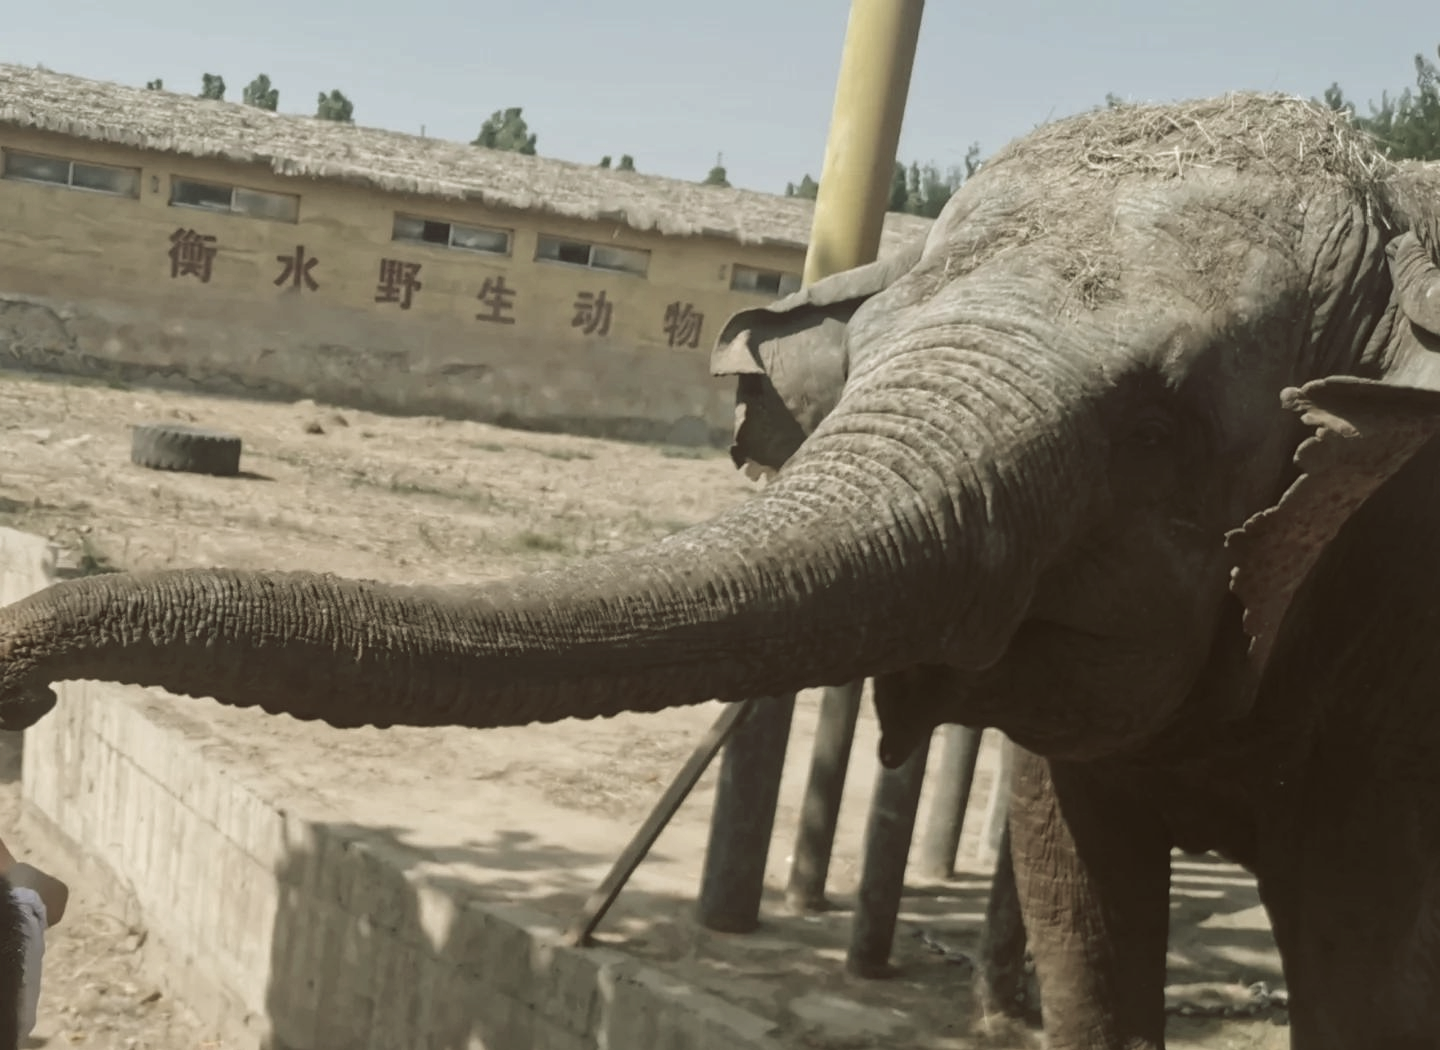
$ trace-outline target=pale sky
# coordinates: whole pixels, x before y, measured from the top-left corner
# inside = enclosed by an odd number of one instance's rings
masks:
[[[733,184],[774,192],[820,167],[850,0],[385,0],[245,0],[241,4],[196,0],[76,0],[62,5],[0,0],[0,61],[138,85],[160,76],[168,89],[197,92],[204,71],[223,75],[232,101],[256,73],[268,73],[285,112],[313,113],[317,94],[338,87],[354,102],[356,123],[470,141],[493,109],[521,105],[543,155],[587,162],[631,152],[640,170],[680,178],[701,179],[721,151]],[[1101,103],[1108,91],[1131,100],[1167,100],[1251,89],[1317,96],[1334,80],[1359,104],[1414,84],[1413,55],[1434,59],[1440,39],[1440,4],[1433,0],[1340,3],[1335,0],[1091,0],[930,1],[926,6],[900,150],[902,159],[958,165],[972,140],[987,154],[1038,123]]]

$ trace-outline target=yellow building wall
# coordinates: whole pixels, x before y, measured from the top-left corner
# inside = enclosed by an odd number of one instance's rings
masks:
[[[0,127],[0,148],[141,169],[139,199],[5,179],[0,188],[0,363],[141,381],[188,382],[201,389],[315,399],[386,411],[428,412],[662,441],[708,429],[711,440],[725,440],[733,417],[733,385],[708,376],[709,349],[720,326],[733,311],[765,303],[769,297],[730,291],[733,264],[800,273],[804,253],[704,237],[662,237],[609,222],[574,221],[537,213],[496,210],[471,202],[422,199],[318,180],[277,177],[266,168],[143,152],[42,133]],[[291,223],[170,205],[170,176],[300,196],[299,220]],[[395,212],[513,232],[508,257],[391,239]],[[538,234],[650,251],[647,277],[534,259]],[[182,228],[215,239],[210,278],[178,272],[170,257],[171,235]],[[420,265],[409,309],[379,299],[382,259]],[[510,325],[476,318],[489,310],[477,298],[488,277],[514,290]],[[604,297],[611,310],[607,334],[574,325],[581,293]],[[665,313],[670,306],[703,316],[695,339],[672,346]],[[288,259],[302,249],[316,287],[276,284]]]

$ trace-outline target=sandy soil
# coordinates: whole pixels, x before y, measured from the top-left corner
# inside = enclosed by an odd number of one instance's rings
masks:
[[[722,453],[628,445],[428,418],[399,419],[308,404],[266,404],[0,373],[0,523],[50,537],[90,566],[131,568],[200,565],[302,568],[378,579],[460,583],[550,566],[569,558],[628,547],[709,517],[753,491]],[[574,851],[582,841],[599,843],[584,862],[547,860],[540,842],[510,842],[503,864],[487,853],[492,892],[563,910],[582,897],[624,841],[615,832],[638,823],[715,713],[709,706],[627,721],[562,724],[528,732],[522,751],[504,731],[436,742],[413,731],[342,733],[210,706],[209,718],[226,727],[227,745],[338,806],[355,785],[382,778],[396,793],[395,813],[371,812],[376,823],[404,816],[416,842],[463,839],[447,809],[416,803],[434,783],[468,775],[479,811],[490,798],[521,799],[552,821],[572,813],[572,834],[558,834]],[[672,889],[670,924],[652,924],[626,948],[718,988],[741,961],[771,954],[784,938],[816,940],[811,966],[761,964],[747,972],[756,1001],[773,999],[777,982],[798,994],[836,988],[873,1004],[897,1004],[950,1038],[903,1046],[978,1046],[942,1021],[957,978],[911,934],[922,927],[970,947],[973,925],[946,930],[944,916],[974,908],[985,882],[974,875],[921,889],[907,899],[895,955],[904,979],[857,988],[835,976],[833,945],[844,912],[820,922],[772,917],[766,938],[713,940],[700,950],[680,881],[650,883]],[[139,962],[144,933],[112,918],[88,887],[79,884],[70,917],[53,934],[40,1033],[47,1045],[173,1049],[207,1046],[200,1027]],[[1189,860],[1177,868],[1171,991],[1193,1001],[1231,994],[1251,980],[1279,983],[1278,967],[1250,880],[1225,865]],[[244,436],[243,477],[231,479],[154,472],[129,464],[129,424],[168,420],[218,427]],[[1286,1031],[1269,1017],[1251,1020],[1173,1019],[1173,1047],[1253,1048],[1287,1046]],[[847,819],[832,871],[837,900],[853,889],[864,800],[847,793]],[[662,845],[681,854],[703,840],[709,790],[704,783]],[[866,714],[850,776],[864,797],[873,768],[873,729]],[[305,783],[277,753],[323,740],[323,768],[311,756]],[[14,784],[0,788],[0,827],[13,827],[19,799]],[[425,769],[396,762],[396,749],[425,741]],[[769,907],[784,881],[784,851],[772,851]],[[802,703],[795,718],[797,738],[813,723],[813,704]],[[984,1045],[1019,1045],[1031,1040],[1017,1033],[998,1033]],[[622,941],[632,914],[617,906],[612,925]],[[795,817],[792,791],[783,797],[778,824]],[[805,1045],[843,1045],[808,1036]],[[791,760],[803,771],[808,751]]]

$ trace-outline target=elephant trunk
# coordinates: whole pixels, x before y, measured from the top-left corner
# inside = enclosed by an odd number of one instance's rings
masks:
[[[768,489],[727,515],[643,548],[520,579],[461,589],[402,587],[307,574],[198,570],[108,575],[61,583],[0,611],[0,718],[34,708],[55,680],[92,679],[146,685],[337,725],[514,725],[780,693],[926,663],[981,667],[999,657],[1029,597],[1036,572],[1063,543],[1086,502],[1085,437],[1062,425],[1063,383],[1028,391],[931,350],[853,384],[837,409]]]

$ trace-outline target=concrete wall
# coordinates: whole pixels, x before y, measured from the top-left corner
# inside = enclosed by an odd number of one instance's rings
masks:
[[[65,683],[56,710],[25,733],[23,781],[26,831],[107,890],[126,920],[146,929],[148,961],[230,1050],[682,1050],[778,1050],[774,1024],[611,950],[562,948],[555,921],[528,908],[467,900],[463,889],[423,879],[380,831],[354,825],[316,799],[297,799],[253,768],[193,711],[196,702],[171,699],[163,692],[95,683]],[[54,549],[39,537],[0,528],[0,604],[16,600],[55,578]]]
[[[434,413],[611,436],[677,440],[711,431],[714,441],[729,438],[734,386],[708,377],[708,348],[728,314],[773,297],[729,290],[734,264],[798,274],[804,255],[790,248],[748,246],[715,237],[674,238],[642,233],[612,222],[584,222],[487,208],[477,203],[429,201],[316,180],[278,177],[265,168],[136,151],[38,132],[0,127],[0,147],[140,170],[138,198],[0,178],[0,364],[261,396],[304,397],[387,411]],[[171,176],[301,196],[297,223],[173,206],[170,202]],[[509,255],[492,255],[392,239],[395,212],[512,232]],[[640,276],[536,259],[537,236],[542,235],[650,251],[648,274]],[[215,240],[207,277],[173,266],[171,236],[184,229]],[[380,275],[384,260],[419,266],[409,307],[381,299]],[[476,296],[500,277],[514,293],[509,325],[476,318],[489,310]],[[608,332],[575,324],[582,296],[601,296],[610,304]],[[302,248],[316,286],[275,283],[287,259]],[[682,333],[666,323],[671,310],[702,319]]]

